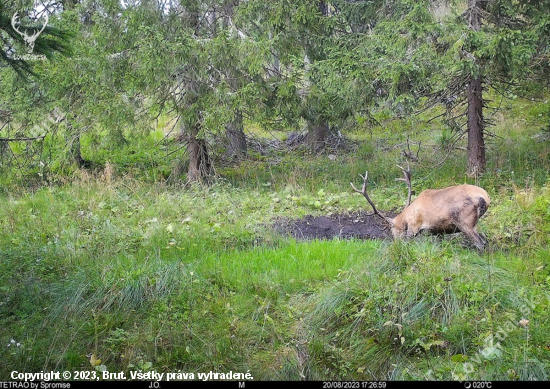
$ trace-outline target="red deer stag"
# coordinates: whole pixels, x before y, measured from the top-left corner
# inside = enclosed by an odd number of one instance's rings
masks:
[[[487,210],[490,204],[490,198],[485,190],[477,186],[467,184],[452,186],[439,190],[431,189],[424,190],[411,204],[411,193],[410,170],[409,166],[405,169],[398,165],[404,174],[404,178],[395,179],[407,182],[408,188],[408,200],[407,205],[403,211],[393,218],[388,217],[383,213],[377,210],[374,204],[369,197],[366,190],[368,170],[363,178],[363,186],[360,191],[351,183],[354,190],[364,196],[373,209],[374,213],[380,217],[388,224],[395,239],[413,237],[421,231],[426,231],[437,234],[446,233],[462,232],[471,238],[474,244],[479,250],[483,250],[486,243],[477,231],[476,226],[479,219]]]

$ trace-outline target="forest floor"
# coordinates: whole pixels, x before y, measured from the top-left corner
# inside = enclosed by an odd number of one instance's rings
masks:
[[[358,239],[383,239],[390,238],[390,231],[382,220],[375,215],[364,212],[347,214],[333,214],[325,216],[315,216],[309,215],[297,220],[281,219],[277,220],[274,224],[274,229],[279,232],[284,234],[288,234],[299,240],[322,239],[331,239],[335,237],[347,239],[353,238]]]

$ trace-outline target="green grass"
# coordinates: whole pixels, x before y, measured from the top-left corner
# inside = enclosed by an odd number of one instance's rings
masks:
[[[401,174],[395,165],[404,163],[401,151],[408,137],[422,143],[419,162],[412,163],[414,191],[473,181],[465,176],[465,153],[459,149],[449,154],[434,146],[444,130],[435,122],[385,120],[383,128],[349,134],[356,142],[354,151],[335,151],[336,160],[304,151],[253,157],[232,167],[219,167],[219,180],[211,186],[177,187],[161,183],[172,162],[153,154],[126,153],[118,149],[108,154],[114,171],[58,173],[57,184],[30,189],[13,182],[1,190],[0,216],[0,378],[9,379],[11,371],[88,370],[178,372],[249,372],[256,380],[321,380],[344,379],[373,380],[487,380],[548,379],[550,308],[550,193],[548,144],[540,141],[539,111],[529,102],[516,102],[506,108],[495,129],[498,136],[488,146],[488,171],[477,183],[488,190],[493,202],[478,227],[490,242],[485,252],[477,253],[460,234],[440,238],[423,235],[409,241],[376,241],[342,240],[299,242],[274,232],[269,226],[277,219],[367,210],[366,200],[351,191],[349,181],[359,184],[359,174],[369,171],[370,195],[381,210],[402,209],[407,189],[394,179]],[[102,360],[95,367],[90,363],[91,354]],[[530,320],[527,326],[520,325],[520,319]],[[158,141],[156,134],[144,143]]]

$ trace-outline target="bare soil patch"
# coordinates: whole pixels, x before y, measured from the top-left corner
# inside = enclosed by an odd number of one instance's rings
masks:
[[[299,240],[324,239],[331,239],[336,237],[344,239],[384,239],[392,237],[386,224],[379,217],[363,212],[348,214],[335,214],[324,216],[313,216],[309,215],[299,220],[279,220],[275,223],[274,228],[281,233],[290,235]]]

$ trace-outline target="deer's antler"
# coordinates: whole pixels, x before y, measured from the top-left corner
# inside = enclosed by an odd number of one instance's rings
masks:
[[[411,178],[409,162],[407,160],[407,170],[406,170],[402,167],[398,165],[397,165],[402,171],[404,175],[404,178],[396,178],[396,180],[403,181],[407,183],[408,189],[408,197],[407,206],[409,206],[411,202],[412,189],[411,186]]]
[[[387,217],[382,213],[378,211],[374,204],[371,200],[366,190],[367,183],[368,177],[368,171],[366,171],[365,176],[360,175],[361,178],[363,178],[363,185],[361,190],[357,189],[354,185],[354,184],[350,182],[351,185],[355,192],[362,194],[366,199],[371,206],[375,214],[384,219],[386,223],[387,223],[391,226],[393,226],[393,221],[392,219]]]

